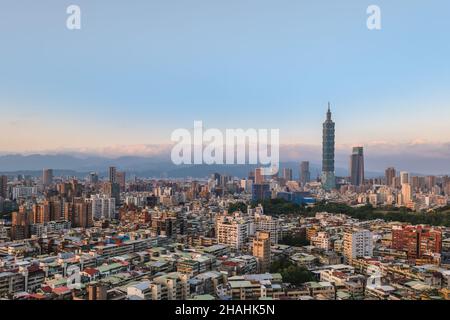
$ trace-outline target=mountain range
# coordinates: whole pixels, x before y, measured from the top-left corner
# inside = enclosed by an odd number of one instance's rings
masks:
[[[84,157],[69,155],[43,155],[39,154],[29,155],[22,155],[16,154],[0,156],[0,173],[12,175],[21,174],[36,176],[41,176],[43,168],[53,168],[55,176],[69,176],[84,177],[90,172],[96,172],[103,176],[107,176],[107,171],[110,166],[114,166],[123,171],[127,172],[128,176],[166,178],[182,178],[186,177],[201,178],[206,177],[214,173],[227,174],[238,177],[243,177],[247,176],[249,172],[255,168],[255,165],[184,165],[178,166],[173,164],[168,157],[160,156],[151,157],[129,156],[118,157],[114,159],[97,156],[90,156]],[[293,169],[294,178],[298,178],[299,172],[299,163],[291,161],[280,163],[280,169],[289,168]],[[319,176],[321,169],[320,165],[312,162],[310,166],[311,177],[314,179]],[[336,176],[344,176],[348,175],[348,169],[336,168]],[[367,177],[377,177],[383,174],[379,172],[366,172]]]

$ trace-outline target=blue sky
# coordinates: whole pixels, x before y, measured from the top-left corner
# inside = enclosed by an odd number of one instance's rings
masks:
[[[280,128],[282,143],[321,144],[321,124],[325,116],[327,102],[331,101],[337,126],[337,144],[345,146],[387,143],[395,149],[397,144],[450,142],[450,94],[450,2],[446,0],[418,1],[348,0],[344,1],[326,0],[305,1],[295,0],[138,0],[128,1],[84,0],[2,0],[0,6],[0,112],[7,139],[0,139],[0,151],[48,150],[66,148],[101,148],[106,146],[168,143],[173,129],[192,127],[194,120],[202,120],[207,127],[228,128]],[[66,7],[77,3],[82,9],[82,31],[70,31],[65,28]],[[366,10],[369,4],[380,5],[382,14],[382,31],[369,31],[366,27]]]

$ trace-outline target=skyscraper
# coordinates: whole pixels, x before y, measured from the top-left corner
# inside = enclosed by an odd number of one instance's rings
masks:
[[[389,168],[387,168],[385,172],[386,184],[388,186],[393,186],[394,179],[396,176],[396,172],[395,168],[391,167]]]
[[[332,115],[330,107],[330,103],[328,106],[327,118],[323,125],[323,145],[322,178],[322,185],[325,190],[329,191],[336,188],[335,169],[335,124],[332,120]]]
[[[413,194],[411,185],[408,183],[404,183],[403,182],[401,191],[402,201],[402,205],[407,206],[410,204],[413,199]]]
[[[126,187],[126,173],[124,172],[116,172],[116,184],[117,182],[120,186],[121,191],[124,192]]]
[[[44,186],[48,186],[52,184],[53,178],[53,170],[51,169],[44,169],[43,172],[43,176],[42,181],[43,179],[43,184]]]
[[[311,176],[310,177],[309,161],[302,161],[300,167],[300,181],[302,185],[306,185],[305,184],[310,182]]]
[[[99,178],[97,173],[95,172],[91,172],[89,175],[88,179],[89,183],[94,184],[98,183],[99,182]]]
[[[259,168],[255,169],[255,184],[263,184],[265,180],[265,178],[262,173],[263,168]]]
[[[116,167],[110,167],[109,170],[109,182],[112,183],[116,183]]]
[[[408,184],[409,182],[409,173],[404,171],[400,173],[400,181],[402,185],[404,184]]]
[[[364,184],[364,158],[363,147],[354,147],[353,150],[352,154],[350,158],[350,176],[351,184],[355,186],[359,186],[363,184]]]
[[[284,168],[283,171],[283,179],[287,181],[292,181],[293,178],[293,174],[292,169],[288,168]]]
[[[0,178],[0,197],[5,198],[7,198],[7,186],[8,180],[7,176],[1,175]]]

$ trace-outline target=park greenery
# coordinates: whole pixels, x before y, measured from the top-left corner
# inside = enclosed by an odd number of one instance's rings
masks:
[[[338,214],[345,214],[353,218],[361,220],[371,220],[382,219],[389,222],[393,221],[398,222],[403,222],[416,225],[421,224],[436,226],[443,226],[450,227],[450,206],[444,207],[429,211],[414,212],[404,207],[399,208],[391,206],[385,207],[374,207],[370,205],[352,207],[345,204],[329,202],[319,202],[312,206],[305,206],[289,202],[282,199],[271,199],[258,202],[252,203],[252,207],[256,207],[260,203],[264,208],[264,213],[272,216],[289,215],[296,215],[300,217],[312,217],[319,212],[326,212]],[[238,211],[246,212],[247,208],[246,204],[242,202],[238,202],[229,206],[229,212]]]
[[[281,257],[283,258],[276,260],[271,264],[270,269],[270,273],[280,273],[283,278],[283,282],[292,284],[298,286],[304,283],[316,280],[315,279],[313,273],[309,271],[306,267],[298,266],[285,257]]]

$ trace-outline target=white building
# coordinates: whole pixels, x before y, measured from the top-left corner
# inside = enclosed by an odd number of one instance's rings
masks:
[[[233,214],[235,215],[221,215],[217,217],[216,222],[216,237],[219,244],[223,244],[228,245],[238,250],[242,248],[248,240],[250,228],[250,221],[242,216],[238,213]]]
[[[93,218],[98,219],[109,219],[114,218],[115,212],[115,198],[111,198],[105,195],[92,195],[91,197]]]
[[[326,232],[318,232],[317,236],[312,237],[311,240],[311,244],[316,247],[319,248],[329,251],[331,248],[331,243],[329,234]]]
[[[373,254],[373,243],[372,234],[369,230],[359,229],[355,229],[351,230],[347,230],[344,234],[343,242],[344,248],[344,255],[346,262],[350,263],[354,259],[362,257],[371,257]]]
[[[270,232],[271,243],[274,244],[278,244],[280,228],[280,225],[278,219],[265,215],[257,213],[255,213],[255,218],[254,223],[255,227],[255,231],[263,231]]]
[[[14,187],[12,190],[12,194],[13,200],[16,200],[20,198],[29,198],[33,196],[38,194],[38,188],[36,187],[30,187],[20,186],[18,187]]]

